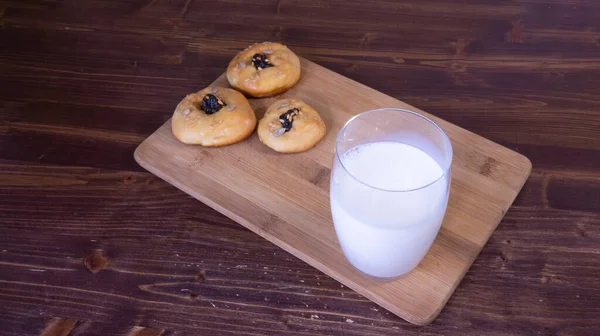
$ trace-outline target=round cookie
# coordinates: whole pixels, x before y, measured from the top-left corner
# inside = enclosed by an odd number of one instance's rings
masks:
[[[263,118],[259,121],[258,130],[258,135],[261,142],[278,152],[287,153],[295,153],[305,151],[316,145],[326,135],[326,126],[317,111],[299,99],[282,99],[273,103],[267,110]]]
[[[289,49],[280,43],[264,42],[252,45],[247,48],[236,55],[230,62],[227,69],[227,79],[232,87],[250,96],[257,97],[269,97],[284,92],[296,84],[300,78],[301,68],[299,58]]]
[[[244,95],[232,89],[220,87],[208,87],[196,93],[189,94],[179,103],[174,112],[171,123],[173,135],[180,141],[186,144],[198,144],[204,146],[224,146],[238,142],[250,136],[256,127],[256,117],[254,112]]]

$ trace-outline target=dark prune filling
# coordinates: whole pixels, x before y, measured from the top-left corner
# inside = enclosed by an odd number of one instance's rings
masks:
[[[212,114],[220,110],[223,106],[227,106],[227,104],[215,96],[211,94],[207,94],[203,99],[201,104],[201,108],[204,112],[208,114]]]
[[[293,125],[293,120],[295,116],[299,113],[299,109],[297,108],[293,108],[284,113],[279,116],[279,120],[281,124],[282,128],[284,128],[286,132],[290,130],[292,130],[291,129]]]
[[[252,63],[254,67],[260,70],[265,68],[274,66],[270,61],[265,54],[264,54],[257,53],[252,56]]]

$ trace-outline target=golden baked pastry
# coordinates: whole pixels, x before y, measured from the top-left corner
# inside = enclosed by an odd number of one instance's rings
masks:
[[[269,97],[284,92],[296,84],[300,78],[301,68],[299,58],[289,49],[280,43],[264,42],[252,45],[239,53],[231,60],[227,69],[227,79],[232,87],[250,96],[257,97]]]
[[[293,153],[305,151],[313,147],[323,138],[326,133],[326,126],[318,112],[301,100],[299,99],[282,99],[273,103],[267,110],[263,118],[259,121],[258,130],[258,135],[261,142],[278,152],[287,153]]]
[[[198,144],[204,146],[223,146],[238,142],[250,136],[256,127],[256,115],[244,95],[230,88],[216,87],[208,87],[196,93],[189,94],[179,103],[174,112],[171,123],[173,135],[180,141],[187,144]]]

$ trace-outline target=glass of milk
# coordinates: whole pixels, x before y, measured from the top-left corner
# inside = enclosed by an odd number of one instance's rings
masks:
[[[332,171],[330,191],[331,210],[336,232],[342,249],[346,257],[353,266],[364,273],[377,278],[394,278],[405,274],[415,268],[427,253],[439,230],[446,210],[451,180],[452,147],[449,139],[442,129],[430,119],[413,111],[395,108],[382,108],[361,113],[348,121],[340,131],[336,140],[336,150]]]

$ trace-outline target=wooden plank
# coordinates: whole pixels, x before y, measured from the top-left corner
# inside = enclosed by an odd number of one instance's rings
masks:
[[[534,173],[436,321],[427,327],[415,328],[304,263],[150,174],[43,165],[0,164],[2,190],[0,206],[0,273],[6,282],[0,282],[0,322],[8,336],[37,335],[45,326],[41,316],[63,316],[96,321],[87,328],[82,323],[72,335],[122,335],[111,324],[141,325],[172,330],[179,334],[216,334],[226,328],[234,333],[290,335],[310,331],[312,335],[394,335],[406,331],[410,336],[425,333],[446,334],[445,330],[460,330],[462,335],[480,336],[483,330],[518,335],[530,330],[565,330],[564,323],[596,335],[598,248],[600,244],[600,214],[554,209],[544,206],[546,190],[554,188],[554,178],[546,188],[546,174]],[[83,257],[102,247],[110,260],[107,268],[92,274],[85,268]],[[575,180],[593,185],[598,176],[582,177],[564,171],[549,173],[566,175]],[[568,207],[569,190],[563,188],[551,199]],[[578,198],[590,208],[590,200]],[[531,317],[529,311],[536,311],[539,315]]]
[[[128,332],[126,336],[159,336],[163,335],[164,331],[165,330],[161,330],[143,327],[137,326],[135,326]]]
[[[78,321],[74,319],[62,318],[53,318],[48,324],[46,328],[41,332],[40,336],[68,336],[75,327]]]
[[[432,321],[440,311],[522,187],[532,168],[528,158],[404,103],[303,59],[303,76],[298,85],[281,96],[301,98],[320,111],[328,127],[328,134],[314,149],[298,155],[280,155],[270,150],[260,143],[256,135],[241,143],[231,146],[209,149],[181,144],[172,135],[168,121],[137,148],[135,158],[143,167],[346,285],[395,314],[413,323],[426,324]],[[318,176],[329,176],[337,131],[352,115],[378,107],[401,107],[424,113],[439,123],[452,140],[454,152],[453,175],[451,195],[446,216],[439,235],[424,260],[414,271],[402,278],[391,282],[378,282],[361,275],[349,265],[340,250],[330,217],[327,180],[321,181]],[[275,98],[250,100],[259,117]],[[226,79],[222,76],[213,84],[226,86]]]

